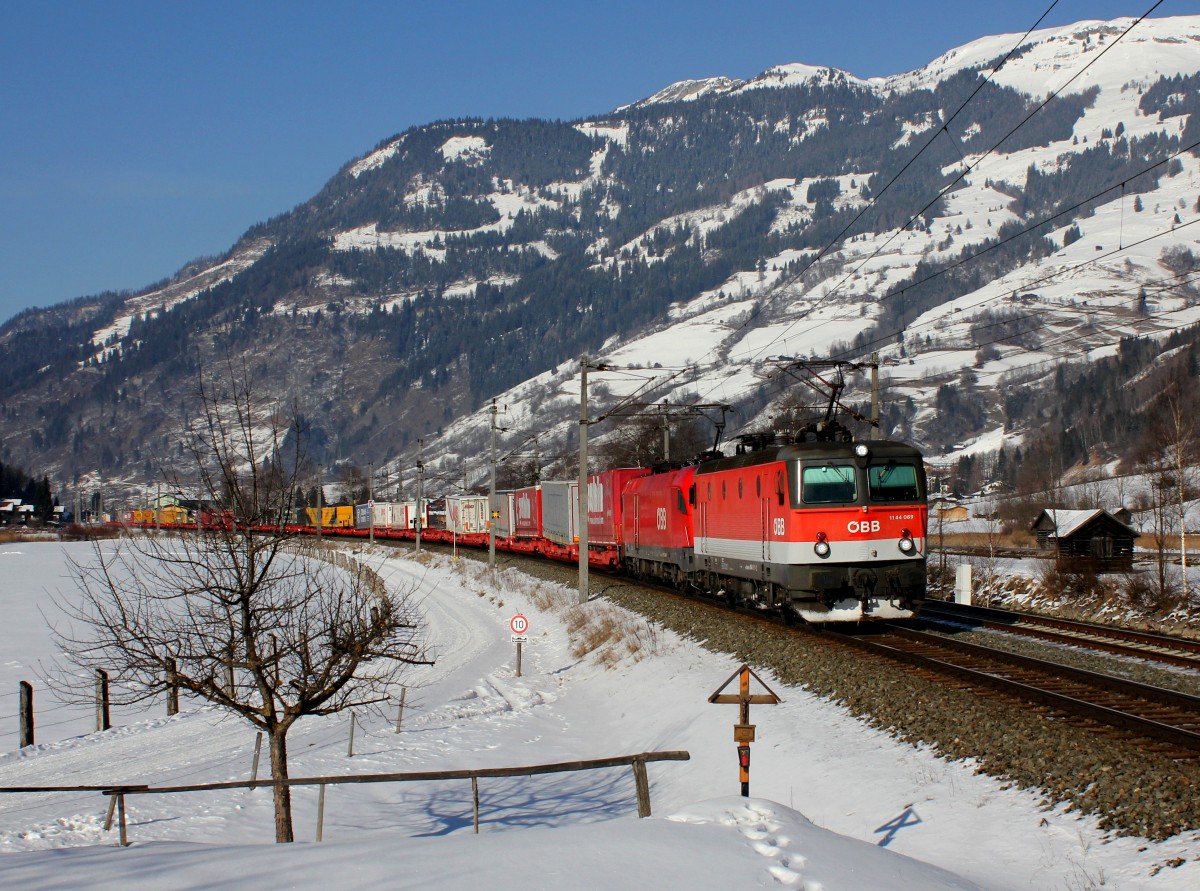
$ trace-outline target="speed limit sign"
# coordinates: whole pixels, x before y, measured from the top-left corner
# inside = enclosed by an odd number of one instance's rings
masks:
[[[525,616],[518,614],[513,617],[510,621],[510,629],[514,635],[525,635],[529,627],[529,622]]]

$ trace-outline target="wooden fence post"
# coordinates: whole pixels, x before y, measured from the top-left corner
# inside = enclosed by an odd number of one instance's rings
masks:
[[[256,736],[255,748],[253,758],[252,773],[251,782],[257,781],[262,745],[263,733],[259,731]]]
[[[405,706],[406,692],[406,687],[402,687],[401,694],[396,721],[395,726],[395,732],[400,734],[403,714]]]
[[[113,823],[114,814],[116,805],[116,796],[110,794],[107,809],[104,826],[104,831],[106,832],[111,831]]]
[[[638,759],[632,763],[638,804],[638,818],[651,817],[651,807],[647,772],[645,761]]]
[[[19,703],[20,721],[19,744],[20,748],[35,745],[34,726],[33,689],[29,682],[21,681],[19,687]]]
[[[349,741],[347,757],[353,757],[354,753],[354,741],[356,722],[356,714],[351,710],[350,717],[350,724]]]
[[[95,672],[96,678],[95,684],[96,692],[96,731],[104,731],[111,728],[109,686],[108,673],[103,669],[97,668]]]
[[[117,792],[116,796],[117,804],[118,822],[120,837],[119,841],[121,846],[129,846],[127,831],[127,826],[125,810],[125,798],[124,793]]]
[[[326,783],[321,783],[319,787],[318,812],[317,818],[316,837],[317,842],[323,841],[323,822],[325,801],[326,787]]]
[[[179,690],[177,678],[177,665],[175,659],[168,659],[168,674],[167,713],[168,717],[177,715],[179,711]]]

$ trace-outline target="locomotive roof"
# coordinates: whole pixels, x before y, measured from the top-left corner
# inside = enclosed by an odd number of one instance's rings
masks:
[[[878,440],[861,443],[845,442],[821,442],[790,444],[773,446],[722,459],[705,462],[698,466],[697,473],[702,474],[735,469],[779,461],[800,460],[848,460],[854,458],[855,445],[864,444],[868,447],[871,459],[905,459],[921,461],[923,457],[918,449],[906,443]]]

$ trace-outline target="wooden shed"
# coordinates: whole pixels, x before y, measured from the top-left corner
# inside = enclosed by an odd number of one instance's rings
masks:
[[[1131,527],[1104,509],[1078,510],[1044,509],[1031,528],[1037,540],[1039,548],[1055,550],[1060,566],[1065,569],[1099,572],[1124,572],[1132,569],[1134,543],[1138,533]]]

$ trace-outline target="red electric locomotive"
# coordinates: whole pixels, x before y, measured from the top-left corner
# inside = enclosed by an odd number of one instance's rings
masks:
[[[911,617],[918,611],[925,595],[927,503],[922,454],[907,444],[889,442],[810,441],[770,446],[699,465],[694,479],[695,579],[700,586],[746,603],[788,610],[809,622]]]
[[[693,483],[697,466],[688,467],[636,478],[627,484],[622,494],[622,531],[624,568],[633,574],[666,582],[681,587],[690,580],[694,569],[692,500],[694,496]]]
[[[722,595],[736,602],[784,611],[811,623],[914,616],[924,598],[927,510],[922,456],[911,446],[890,442],[861,443],[812,437],[815,441],[758,443],[748,452],[630,481],[623,492],[624,567],[634,574]]]

